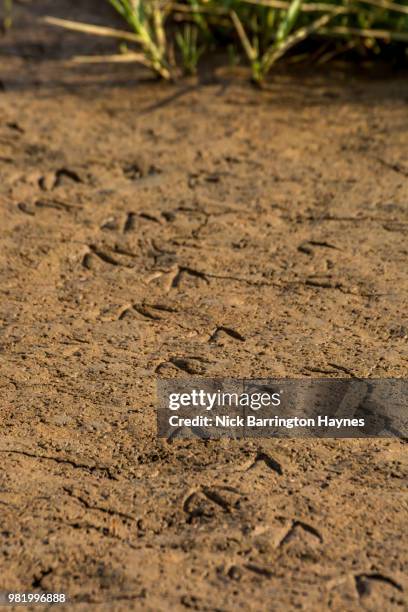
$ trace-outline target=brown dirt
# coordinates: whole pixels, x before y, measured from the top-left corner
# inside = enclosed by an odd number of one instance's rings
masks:
[[[200,610],[402,610],[406,605],[407,454],[404,441],[158,441],[155,436],[155,382],[158,376],[345,376],[407,376],[407,295],[408,165],[406,156],[408,84],[402,80],[363,80],[345,75],[294,77],[277,75],[265,92],[255,91],[236,76],[216,74],[204,81],[167,86],[144,81],[144,74],[131,67],[65,70],[58,60],[82,44],[88,49],[108,43],[18,26],[30,23],[32,6],[19,7],[21,21],[2,43],[4,91],[0,94],[1,302],[1,558],[0,589],[66,591],[78,610]],[[282,475],[269,467],[268,455],[281,464]],[[59,14],[78,18],[61,1]],[[36,3],[45,13],[53,3]]]

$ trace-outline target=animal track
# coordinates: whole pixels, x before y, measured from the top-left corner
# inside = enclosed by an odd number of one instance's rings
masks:
[[[124,176],[129,180],[133,181],[160,173],[161,171],[155,166],[143,158],[140,158],[136,160],[124,165],[122,169]]]
[[[25,202],[19,202],[17,205],[18,209],[25,214],[32,216],[35,216],[35,212],[31,206]]]
[[[283,475],[283,470],[281,464],[265,452],[259,451],[256,456],[254,462],[247,468],[247,472],[255,467],[256,467],[259,462],[264,462],[266,466],[280,475]]]
[[[270,578],[273,576],[273,572],[267,568],[257,565],[253,563],[249,563],[244,565],[245,568],[250,571],[260,576],[267,577],[265,578]]]
[[[136,213],[130,212],[127,215],[124,225],[124,230],[123,228],[124,233],[128,232],[134,229],[135,225],[135,223]]]
[[[287,532],[281,540],[278,547],[280,547],[286,544],[294,538],[296,534],[300,530],[302,530],[318,539],[321,544],[324,540],[318,530],[304,522],[303,521],[295,520],[290,527]]]
[[[187,515],[187,522],[192,523],[197,518],[212,518],[216,513],[218,509],[225,513],[230,514],[240,506],[241,493],[236,489],[232,487],[212,487],[202,486],[199,490],[191,492],[187,497],[183,503],[183,510]]]
[[[222,335],[226,335],[233,339],[238,341],[245,342],[245,337],[235,330],[231,328],[223,326],[218,326],[211,336],[209,342],[216,342]]]
[[[171,313],[176,312],[176,310],[162,305],[134,304],[129,307],[127,307],[123,310],[119,316],[119,320],[123,319],[132,309],[136,312],[141,315],[145,318],[154,321],[159,321],[163,319],[163,317],[160,313],[164,312]]]
[[[336,246],[324,241],[308,240],[310,241],[305,241],[301,243],[298,247],[298,251],[309,255],[313,255],[314,251],[313,247],[322,247],[337,250],[339,249]]]
[[[184,275],[189,275],[192,277],[198,278],[204,280],[208,284],[209,282],[206,276],[203,272],[198,271],[188,267],[178,267],[171,282],[171,288],[175,288],[179,287],[181,282]]]
[[[79,205],[70,204],[70,203],[63,201],[59,199],[51,198],[53,199],[40,199],[35,202],[35,206],[39,208],[53,208],[57,210],[63,210],[67,212],[74,210],[81,210],[83,207]]]
[[[205,367],[199,364],[208,363],[208,361],[203,359],[199,357],[195,357],[183,358],[172,357],[169,361],[179,369],[193,375],[196,374],[201,374],[205,372]]]
[[[132,212],[128,212],[125,221],[123,229],[123,233],[127,233],[134,230],[136,226],[136,219],[138,218],[153,222],[162,225],[162,220],[160,217],[150,213],[142,212],[138,213]]]
[[[85,254],[82,260],[82,266],[88,269],[92,269],[93,256],[97,257],[98,259],[107,264],[118,267],[119,266],[130,268],[134,267],[133,263],[129,263],[115,257],[114,255],[124,256],[128,258],[132,258],[136,256],[134,253],[117,245],[112,249],[113,255],[106,249],[104,249],[92,244],[88,246],[90,252]]]
[[[55,172],[53,172],[46,174],[39,179],[39,184],[40,188],[44,191],[50,191],[64,184],[68,181],[76,183],[81,183],[83,182],[78,173],[68,168],[63,168],[59,169]]]
[[[370,582],[375,581],[387,584],[391,586],[401,592],[403,591],[403,587],[397,582],[393,579],[380,573],[375,573],[363,574],[354,575],[355,584],[359,597],[364,597],[369,594],[371,589]]]

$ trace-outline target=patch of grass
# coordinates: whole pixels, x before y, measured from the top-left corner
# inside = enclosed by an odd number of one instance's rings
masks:
[[[322,62],[339,53],[353,49],[364,56],[378,56],[390,45],[408,46],[408,4],[403,0],[308,0],[107,0],[126,23],[130,32],[48,18],[49,23],[100,35],[113,36],[127,41],[127,46],[121,49],[124,54],[123,61],[138,61],[150,67],[156,74],[165,79],[175,79],[181,72],[190,73],[195,72],[201,56],[223,47],[231,50],[239,47],[251,68],[252,78],[257,83],[262,83],[277,61],[303,41],[310,39],[321,42],[322,53],[316,53]],[[105,60],[121,61],[118,55]],[[137,49],[129,48],[129,43],[133,43]]]
[[[3,30],[6,31],[11,27],[12,23],[12,10],[13,4],[12,0],[3,0],[3,11],[2,22]]]

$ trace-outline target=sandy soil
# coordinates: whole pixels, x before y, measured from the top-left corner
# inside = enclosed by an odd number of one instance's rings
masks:
[[[276,77],[265,92],[254,91],[236,75],[214,73],[203,81],[167,86],[145,81],[146,74],[131,67],[64,69],[60,61],[76,50],[111,49],[107,43],[29,27],[34,8],[21,5],[16,30],[0,43],[3,58],[0,109],[1,428],[0,507],[1,522],[0,589],[66,591],[75,610],[191,610],[406,610],[407,453],[405,441],[159,441],[155,429],[155,384],[157,377],[214,376],[407,376],[407,364],[408,83],[401,79],[359,79],[334,72],[332,76]],[[77,18],[64,1],[58,13]],[[51,11],[52,2],[38,2],[35,10]]]

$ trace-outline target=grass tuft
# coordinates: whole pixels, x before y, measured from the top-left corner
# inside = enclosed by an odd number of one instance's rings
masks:
[[[262,83],[278,61],[302,43],[302,56],[321,63],[350,50],[364,57],[379,57],[382,53],[402,49],[405,53],[408,42],[408,6],[404,0],[254,0],[106,0],[127,24],[128,30],[79,23],[49,17],[45,20],[51,25],[73,29],[95,35],[115,37],[127,43],[122,46],[123,60],[119,55],[111,56],[112,61],[135,61],[144,64],[160,77],[167,80],[176,78],[182,73],[194,73],[202,56],[221,48],[228,49],[230,55],[242,56],[250,66],[253,80],[258,84]],[[4,0],[7,4],[7,13],[9,21],[11,0]],[[304,40],[314,44],[305,47]],[[79,58],[83,63],[87,58]]]

